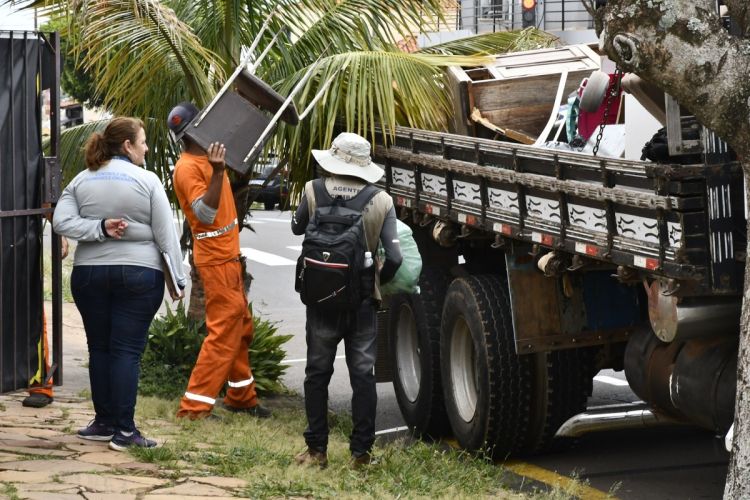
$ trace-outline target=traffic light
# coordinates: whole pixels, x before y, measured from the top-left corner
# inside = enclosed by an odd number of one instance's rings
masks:
[[[83,114],[83,108],[81,104],[76,103],[76,104],[69,105],[64,107],[64,112],[61,118],[61,128],[67,128],[83,124],[84,119]]]
[[[522,10],[522,28],[532,27],[536,27],[536,12],[537,0],[521,0]]]

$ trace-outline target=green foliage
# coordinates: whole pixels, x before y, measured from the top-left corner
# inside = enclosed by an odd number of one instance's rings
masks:
[[[143,395],[170,399],[180,396],[184,391],[206,334],[205,320],[196,321],[187,316],[184,304],[181,300],[174,312],[168,307],[165,315],[155,318],[150,327],[148,344],[142,359],[139,392]],[[284,389],[280,379],[287,367],[282,362],[286,354],[282,346],[290,339],[291,335],[277,335],[277,323],[253,316],[255,330],[253,343],[249,348],[253,373],[256,383],[256,389],[261,393],[280,392]]]
[[[62,56],[61,87],[66,93],[78,102],[90,107],[100,107],[103,103],[102,97],[96,93],[94,82],[91,76],[80,64],[81,57],[72,50],[76,44],[67,31],[67,19],[59,15],[52,18],[40,27],[42,31],[58,31],[61,35],[61,50]]]
[[[284,389],[279,380],[289,365],[281,364],[286,354],[282,345],[291,339],[292,335],[276,335],[278,322],[273,322],[253,315],[254,329],[254,338],[250,349],[250,357],[256,388],[259,392],[280,392]]]

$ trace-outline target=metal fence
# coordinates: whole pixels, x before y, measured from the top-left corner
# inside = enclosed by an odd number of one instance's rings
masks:
[[[521,29],[523,25],[522,17],[521,0],[461,0],[457,7],[460,28],[468,30],[476,34],[499,31]],[[536,7],[535,26],[540,29],[547,31],[586,30],[593,28],[593,20],[579,0],[539,0]]]
[[[56,384],[62,383],[62,326],[60,238],[53,236],[51,248],[53,313],[51,317],[53,368],[48,371],[41,360],[41,335],[44,330],[43,263],[43,218],[51,213],[50,204],[55,202],[60,188],[60,177],[54,159],[58,149],[59,119],[59,37],[55,34],[48,36],[35,32],[0,31],[0,118],[0,393],[26,388],[34,374],[46,381],[54,371]],[[51,98],[50,157],[45,157],[42,150],[42,92],[49,88]]]

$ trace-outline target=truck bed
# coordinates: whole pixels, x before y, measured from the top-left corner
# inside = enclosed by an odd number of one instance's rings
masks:
[[[690,282],[690,287],[704,294],[736,294],[741,292],[744,255],[745,227],[743,180],[740,164],[736,162],[713,165],[667,165],[645,162],[595,157],[583,154],[478,138],[406,128],[397,128],[394,140],[386,144],[379,130],[375,147],[375,161],[385,166],[384,188],[393,196],[396,205],[460,224],[471,230],[523,241],[634,269],[646,274]]]

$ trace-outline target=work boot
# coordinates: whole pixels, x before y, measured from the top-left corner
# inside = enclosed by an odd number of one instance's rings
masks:
[[[295,456],[295,462],[301,466],[317,466],[323,469],[327,467],[328,462],[327,457],[327,453],[325,452],[318,451],[308,447],[307,450]]]
[[[41,408],[47,406],[55,400],[53,398],[45,394],[39,393],[29,393],[31,394],[22,400],[22,406],[27,407]]]
[[[254,406],[246,408],[235,407],[222,403],[223,408],[230,412],[235,413],[247,414],[258,418],[265,419],[272,417],[272,412],[259,404],[257,404]]]
[[[375,463],[372,458],[371,454],[367,452],[360,455],[354,455],[353,453],[350,462],[350,467],[355,470],[359,470],[365,467]]]

